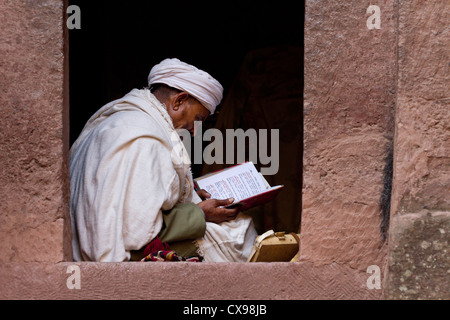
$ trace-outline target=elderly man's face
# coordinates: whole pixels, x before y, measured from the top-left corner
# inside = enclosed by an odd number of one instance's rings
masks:
[[[204,107],[199,101],[189,96],[187,93],[183,92],[175,96],[177,97],[171,101],[171,105],[168,109],[168,112],[172,119],[175,129],[184,129],[188,130],[194,136],[194,121],[204,121],[210,114],[209,110]]]

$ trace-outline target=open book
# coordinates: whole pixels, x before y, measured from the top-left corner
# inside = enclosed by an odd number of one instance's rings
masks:
[[[244,211],[256,206],[266,203],[274,199],[275,197],[284,186],[282,185],[271,187],[261,173],[258,172],[252,162],[245,162],[245,163],[228,168],[215,172],[207,174],[198,178],[194,179],[195,185],[197,189],[204,189],[211,194],[211,199],[221,199],[234,198],[235,202],[225,207],[230,208],[238,206]]]

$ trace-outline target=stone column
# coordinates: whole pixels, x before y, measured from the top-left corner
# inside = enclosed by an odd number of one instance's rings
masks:
[[[384,168],[390,164],[388,157],[393,138],[396,78],[396,1],[376,1],[380,11],[380,26],[371,28],[376,21],[371,19],[372,11],[367,12],[371,1],[306,1],[305,33],[304,139],[302,231],[301,261],[311,261],[318,265],[337,263],[349,266],[353,271],[366,272],[369,265],[377,265],[381,270],[386,263],[387,247],[383,230],[383,220],[380,216],[380,199],[383,193],[385,180],[392,178],[384,175]]]
[[[389,244],[389,257],[388,298],[397,299],[450,299],[450,255],[448,251],[450,227],[450,99],[448,95],[450,86],[449,73],[449,32],[448,1],[439,0],[430,2],[416,1],[401,1],[399,5],[399,31],[398,56],[399,62],[398,93],[396,117],[396,128],[394,173]]]
[[[67,159],[68,143],[67,94],[64,90],[65,82],[63,20],[63,1],[57,0],[23,1],[5,0],[0,2],[0,106],[1,110],[0,125],[0,262],[58,262],[70,258],[70,224],[65,223],[64,218],[68,216],[68,180]]]

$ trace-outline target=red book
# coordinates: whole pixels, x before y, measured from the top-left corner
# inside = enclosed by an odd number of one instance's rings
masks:
[[[231,167],[205,175],[194,180],[197,189],[203,189],[211,194],[211,199],[221,199],[234,198],[235,202],[225,207],[230,208],[238,206],[244,211],[259,205],[272,201],[284,186],[282,185],[271,187],[261,173],[258,172],[252,162],[245,162],[245,163]]]

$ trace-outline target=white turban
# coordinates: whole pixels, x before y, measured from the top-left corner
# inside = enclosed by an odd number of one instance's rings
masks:
[[[152,68],[148,77],[148,82],[149,86],[156,83],[165,84],[173,88],[187,92],[195,98],[207,109],[213,114],[217,106],[223,98],[223,88],[220,83],[207,73],[193,66],[174,58],[175,59],[166,59]]]

